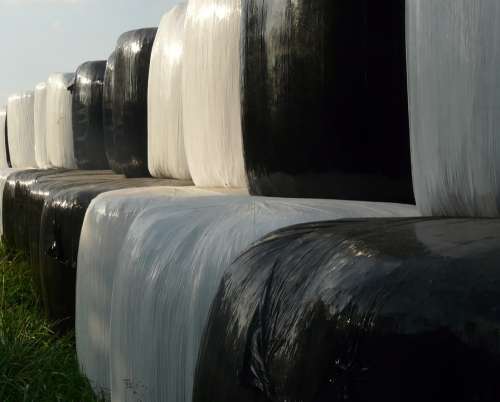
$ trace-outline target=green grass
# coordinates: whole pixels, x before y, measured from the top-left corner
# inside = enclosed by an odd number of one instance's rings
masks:
[[[56,336],[52,329],[54,325],[46,320],[33,286],[30,268],[25,258],[21,255],[7,252],[4,246],[0,246],[0,402],[34,401],[38,402],[71,401],[96,401],[88,382],[79,372],[75,347],[74,334],[69,334],[63,337]]]

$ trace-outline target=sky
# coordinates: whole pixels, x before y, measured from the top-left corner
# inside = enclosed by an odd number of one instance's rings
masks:
[[[107,59],[112,51],[120,34],[133,29],[151,27],[157,27],[163,14],[180,1],[177,0],[0,0],[0,108],[6,104],[8,96],[14,93],[33,89],[37,83],[45,81],[52,72],[74,72],[80,64],[86,61]]]

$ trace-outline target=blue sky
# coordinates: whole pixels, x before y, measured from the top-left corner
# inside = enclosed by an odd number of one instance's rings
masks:
[[[72,72],[84,61],[106,59],[113,49],[119,34],[132,29],[158,26],[163,14],[180,1],[174,0],[0,0],[0,108],[5,104],[9,95],[16,92],[32,89],[38,82],[45,81],[51,72]]]

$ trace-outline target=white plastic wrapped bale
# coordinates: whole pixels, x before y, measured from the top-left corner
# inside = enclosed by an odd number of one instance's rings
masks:
[[[191,178],[185,152],[182,113],[182,80],[184,24],[186,5],[182,4],[175,7],[163,17],[153,46],[150,65],[148,92],[148,165],[151,175],[155,177],[186,179]]]
[[[10,96],[8,100],[7,112],[8,116],[7,122],[8,130],[8,140],[12,168],[36,168],[34,141],[34,95],[33,91],[27,91],[22,93]]]
[[[70,73],[57,73],[50,76],[47,82],[47,152],[49,161],[52,166],[62,168],[73,169],[77,168],[74,152],[72,121],[72,95],[68,88],[74,79],[74,74]]]
[[[208,318],[209,309],[226,267],[246,248],[265,234],[282,227],[305,222],[360,217],[397,217],[418,215],[414,206],[319,200],[309,200],[249,197],[206,197],[171,201],[158,207],[145,210],[134,220],[119,252],[109,250],[118,261],[112,288],[111,315],[111,395],[113,401],[145,400],[175,402],[191,401],[194,374],[201,336]]]
[[[7,125],[7,113],[5,109],[0,109],[0,169],[5,169],[9,168],[9,165],[7,155],[6,131]]]
[[[191,187],[160,187],[156,188],[118,190],[103,194],[94,199],[87,210],[80,238],[77,266],[76,309],[76,341],[79,362],[83,372],[89,379],[97,394],[110,394],[109,358],[110,342],[109,335],[111,295],[115,273],[118,268],[117,254],[120,250],[130,226],[136,216],[145,210],[166,204],[177,198],[231,195],[245,195],[247,190],[223,189],[207,189]]]
[[[185,24],[185,34],[182,91],[184,131],[187,160],[194,183],[199,186],[247,187],[243,155],[241,122],[240,87],[240,48],[241,0],[190,0],[187,9]]]
[[[500,60],[498,45],[500,38],[500,4],[495,0],[470,1],[464,0],[407,0],[407,36],[409,99],[413,173],[416,203],[423,214],[443,216],[496,217],[500,216],[500,112],[500,76],[497,71]]]
[[[43,82],[35,86],[34,97],[34,124],[35,146],[35,156],[38,167],[43,168],[41,169],[50,167],[47,152],[47,84]]]

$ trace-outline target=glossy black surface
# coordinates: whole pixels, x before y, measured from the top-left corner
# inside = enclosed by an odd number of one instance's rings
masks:
[[[8,137],[8,114],[6,115],[5,126],[5,141],[6,155],[8,167],[12,167],[10,156],[9,144]]]
[[[500,401],[500,383],[497,378],[500,366],[500,220],[380,219],[371,219],[310,224],[284,229],[268,236],[240,256],[227,271],[211,310],[211,315],[201,348],[195,384],[194,401],[241,402],[271,401],[290,402],[382,401],[391,402],[445,402]]]
[[[245,164],[251,192],[258,195],[349,199],[414,203],[411,174],[405,56],[404,1],[398,0],[375,1],[371,0],[248,0],[243,8],[242,103],[242,121]]]
[[[103,120],[104,142],[106,156],[111,169],[116,173],[121,174],[123,173],[121,166],[117,163],[117,159],[113,139],[113,97],[114,79],[115,57],[115,51],[110,56],[107,62],[105,73],[103,93]]]
[[[147,153],[147,100],[150,58],[153,44],[157,30],[151,28],[127,32],[119,38],[114,55],[114,70],[111,78],[107,76],[105,80],[105,109],[111,104],[111,131],[108,127],[105,131],[107,152],[111,167],[115,170],[121,171],[128,177],[145,177],[149,176],[147,165],[148,160]],[[111,95],[111,101],[107,98]]]
[[[106,61],[95,61],[83,63],[77,70],[74,84],[72,88],[73,99],[72,106],[72,119],[75,157],[78,168],[86,170],[96,170],[109,169],[109,165],[106,157],[104,145],[103,106],[103,96],[104,76],[106,68]]]
[[[98,183],[81,184],[69,188],[61,186],[52,189],[50,196],[46,197],[40,223],[39,254],[39,268],[44,306],[50,319],[59,322],[58,328],[62,331],[74,329],[76,275],[79,243],[81,231],[86,212],[92,200],[100,194],[105,192],[127,188],[159,186],[176,186],[193,185],[190,181],[169,180],[148,178],[144,179],[126,179],[122,176],[116,176],[116,180]]]

